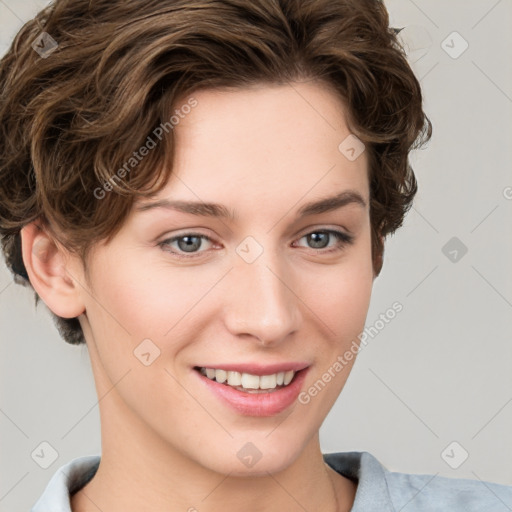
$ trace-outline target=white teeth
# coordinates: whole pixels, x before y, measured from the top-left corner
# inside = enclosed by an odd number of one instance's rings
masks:
[[[259,385],[260,389],[273,389],[276,387],[277,379],[277,374],[272,374],[274,375],[270,375],[260,376],[260,381]]]
[[[220,383],[224,383],[227,379],[227,372],[223,370],[215,370],[215,380]]]
[[[284,376],[284,384],[285,386],[289,384],[293,378],[293,377],[295,373],[294,371],[287,371]]]
[[[246,373],[242,373],[242,377],[241,384],[243,388],[250,389],[259,389],[260,387],[260,378],[259,376],[253,375]]]
[[[292,370],[285,372],[279,372],[275,374],[259,376],[247,373],[242,373],[235,371],[227,371],[220,369],[204,368],[200,368],[200,372],[208,378],[237,388],[240,387],[249,390],[270,390],[274,389],[278,386],[287,386],[292,380],[296,372]]]
[[[242,385],[242,376],[240,372],[232,371],[228,371],[227,374],[228,374],[227,383],[231,386],[238,386]]]

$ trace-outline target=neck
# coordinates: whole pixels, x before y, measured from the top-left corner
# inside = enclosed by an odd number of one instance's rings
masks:
[[[102,422],[102,458],[97,472],[91,481],[71,498],[72,512],[96,512],[103,509],[112,512],[132,512],[143,510],[174,512],[218,512],[243,507],[244,512],[260,511],[271,512],[317,510],[337,512],[349,511],[354,501],[356,486],[353,482],[334,471],[324,462],[317,435],[311,440],[293,463],[281,471],[257,476],[231,476],[218,473],[205,468],[171,447],[155,434],[145,432],[141,438],[136,419],[123,425],[115,425]]]

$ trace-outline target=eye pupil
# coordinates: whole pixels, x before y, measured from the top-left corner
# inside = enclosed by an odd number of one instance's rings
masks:
[[[180,250],[184,250],[186,252],[192,252],[195,250],[199,249],[199,248],[201,244],[201,238],[197,236],[183,236],[178,239],[178,245],[180,248]],[[196,242],[191,242],[192,238],[196,240]],[[182,241],[187,241],[183,244]]]
[[[328,238],[329,234],[327,233],[320,232],[316,233],[313,233],[309,235],[308,235],[311,241],[312,240],[315,247],[313,248],[322,248],[326,246],[326,243],[322,244],[322,236],[324,240],[324,242],[329,239]],[[317,239],[320,239],[320,245],[317,245],[319,240]]]

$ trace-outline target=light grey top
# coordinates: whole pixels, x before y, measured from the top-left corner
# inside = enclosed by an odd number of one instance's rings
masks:
[[[357,481],[358,485],[352,512],[428,512],[448,511],[453,512],[512,512],[512,486],[497,484],[475,480],[451,478],[432,475],[399,473],[388,471],[374,456],[367,452],[343,452],[324,455],[325,462],[340,474]],[[84,486],[95,474],[100,462],[100,455],[77,457],[59,468],[53,476],[41,496],[32,508],[30,512],[72,512],[70,506],[70,496]]]

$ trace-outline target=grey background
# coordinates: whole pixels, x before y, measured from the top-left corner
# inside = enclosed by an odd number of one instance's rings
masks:
[[[374,336],[362,351],[345,388],[320,431],[323,451],[369,450],[390,470],[487,480],[512,485],[512,199],[512,143],[512,3],[508,0],[387,0],[392,26],[407,28],[401,33],[410,51],[410,61],[423,87],[426,111],[434,126],[434,136],[427,148],[411,155],[420,191],[402,229],[387,241],[384,269],[375,284],[366,326],[371,326],[397,300],[404,310]],[[0,511],[29,510],[57,469],[73,457],[101,452],[97,399],[86,348],[70,346],[60,339],[43,302],[35,310],[32,292],[14,284],[2,260],[0,264],[0,427],[1,443],[0,472]],[[46,1],[0,0],[0,51],[2,55],[14,34]],[[58,458],[48,469],[41,469],[30,456],[43,440],[48,442],[58,451]],[[454,263],[442,251],[453,236],[468,248],[467,254]],[[456,30],[470,45],[456,60],[443,47],[454,53],[462,47]],[[455,470],[451,466],[461,462],[465,450],[470,456]],[[456,440],[457,444],[442,457],[445,448]]]

